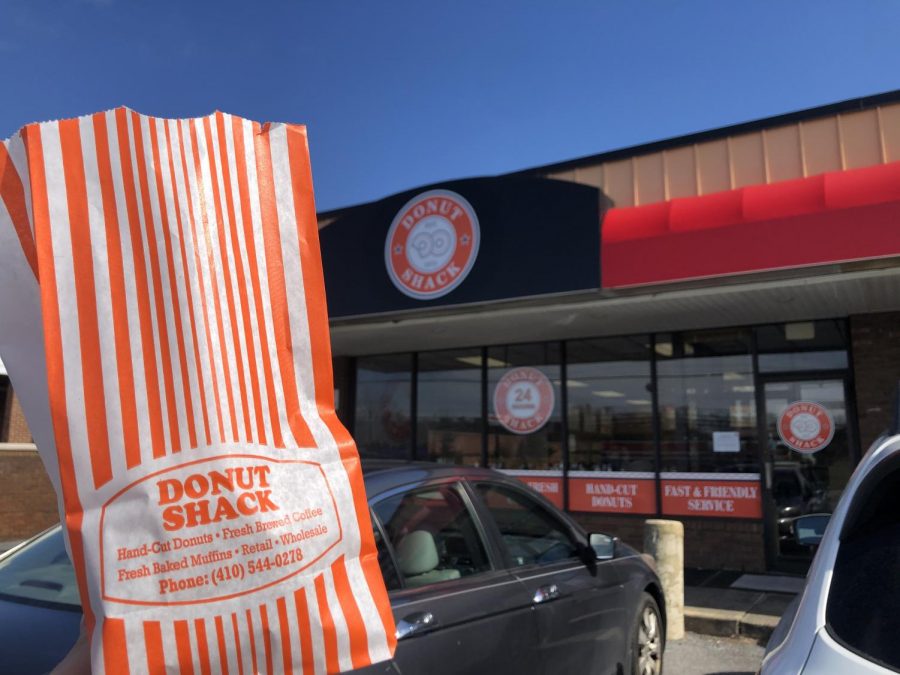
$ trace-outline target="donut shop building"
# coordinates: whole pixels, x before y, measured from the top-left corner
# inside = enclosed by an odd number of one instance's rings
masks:
[[[861,454],[888,424],[894,388],[900,376],[900,91],[513,173],[424,186],[366,204],[319,214],[340,414],[365,456],[489,466],[519,477],[592,530],[606,531],[639,543],[648,516],[684,521],[686,566],[742,570],[795,569],[809,558],[789,532],[790,517],[833,508]]]
[[[801,568],[810,555],[793,542],[790,517],[833,508],[862,452],[889,424],[893,393],[900,376],[900,91],[875,96],[503,175],[427,185],[371,203],[319,214],[339,414],[354,435],[363,456],[490,466],[519,477],[594,531],[606,531],[638,544],[648,516],[684,521],[686,566],[754,571]],[[0,538],[24,537],[56,520],[56,500],[37,459],[22,412],[0,363],[0,474],[18,475],[1,506],[9,525]]]

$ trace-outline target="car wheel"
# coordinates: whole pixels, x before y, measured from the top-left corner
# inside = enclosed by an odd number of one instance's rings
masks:
[[[654,598],[645,592],[642,599],[631,634],[631,674],[636,675],[661,675],[665,642],[660,611]]]

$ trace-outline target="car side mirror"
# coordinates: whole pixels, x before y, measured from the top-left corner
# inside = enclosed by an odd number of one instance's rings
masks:
[[[589,543],[590,547],[593,551],[596,560],[610,560],[615,557],[617,549],[618,538],[610,535],[599,533],[591,533],[589,536]]]
[[[830,514],[817,513],[800,516],[793,520],[792,525],[795,539],[800,545],[811,546],[818,546],[823,538],[827,525],[830,519]]]

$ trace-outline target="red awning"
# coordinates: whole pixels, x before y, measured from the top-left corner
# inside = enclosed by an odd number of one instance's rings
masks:
[[[888,164],[824,174],[808,178],[754,186],[702,196],[677,199],[643,206],[611,209],[604,217],[601,236],[602,287],[616,288],[877,258],[900,255],[900,161]]]

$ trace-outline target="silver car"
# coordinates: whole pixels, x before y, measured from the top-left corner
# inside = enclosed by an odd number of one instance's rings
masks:
[[[869,450],[854,472],[834,513],[804,515],[794,521],[795,536],[801,544],[818,546],[803,592],[785,613],[769,642],[760,675],[846,675],[899,672],[900,668],[900,497],[900,424],[896,424],[890,435],[882,436]]]

